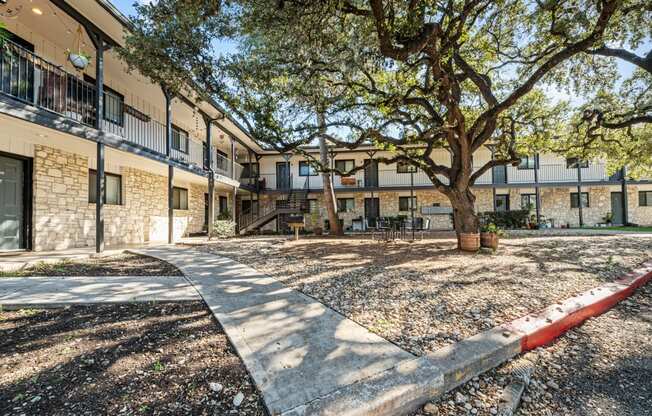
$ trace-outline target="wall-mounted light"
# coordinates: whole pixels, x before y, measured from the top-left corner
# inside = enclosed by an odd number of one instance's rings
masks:
[[[34,7],[33,9],[32,7],[32,12],[37,15],[39,15],[39,16],[43,14],[43,12],[40,8],[36,7]]]

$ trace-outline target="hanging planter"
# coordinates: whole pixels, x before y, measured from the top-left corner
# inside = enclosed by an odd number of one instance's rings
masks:
[[[73,53],[69,51],[68,54],[68,60],[76,69],[80,70],[84,70],[88,65],[90,61],[90,56],[82,52],[77,53]]]
[[[82,42],[82,29],[80,25],[77,30],[77,52],[72,52],[69,48],[66,52],[69,62],[78,70],[84,70],[89,64],[91,56],[81,50]]]

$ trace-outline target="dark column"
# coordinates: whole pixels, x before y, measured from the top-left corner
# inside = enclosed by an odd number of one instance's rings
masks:
[[[584,224],[583,218],[582,195],[582,190],[581,183],[582,179],[581,174],[581,162],[579,158],[577,160],[577,175],[578,183],[577,187],[578,197],[578,206],[579,224],[581,228]]]
[[[210,240],[213,231],[214,213],[214,173],[212,167],[212,124],[213,120],[206,116],[204,116],[206,127],[206,142],[207,154],[208,176],[208,212],[207,227],[208,237]]]
[[[230,137],[231,141],[231,177],[235,180],[239,180],[239,178],[236,178],[236,173],[235,164],[236,154],[235,139],[232,137]],[[237,188],[238,187],[234,186],[233,191],[232,214],[232,220],[237,223],[236,206],[237,202],[236,198],[237,192]]]
[[[622,175],[621,184],[622,201],[623,207],[623,225],[627,225],[629,223],[628,214],[628,204],[627,181],[627,168],[624,166],[621,170],[621,177]]]
[[[103,143],[97,142],[96,192],[96,253],[102,253],[104,250],[104,216],[105,180],[105,149]],[[95,76],[96,80],[95,109],[96,109],[94,126],[98,130],[102,130],[103,108],[104,100],[103,83],[104,61],[103,57],[104,51],[104,41],[101,34],[97,34],[89,33],[92,40],[96,48],[96,59]]]
[[[174,225],[173,190],[174,169],[171,163],[168,167],[168,243],[172,244],[174,240]],[[172,103],[172,95],[166,87],[163,87],[163,90],[166,102],[166,106],[165,110],[166,114],[166,155],[169,159],[171,155],[172,135],[171,107]]]
[[[540,205],[541,203],[539,181],[538,173],[539,167],[539,154],[535,154],[534,178],[535,182],[535,196],[536,212],[536,216],[537,224],[541,223],[540,222]]]

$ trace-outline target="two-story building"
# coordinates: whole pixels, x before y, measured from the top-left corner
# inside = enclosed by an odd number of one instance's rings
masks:
[[[614,224],[632,223],[652,226],[652,180],[629,180],[623,169],[609,176],[605,163],[598,161],[580,161],[549,154],[523,157],[520,166],[501,166],[489,171],[477,180],[473,190],[477,198],[476,210],[480,212],[528,209],[533,217],[553,227],[593,226],[604,222],[608,213],[612,214]],[[374,162],[374,158],[391,158],[391,154],[370,148],[355,150],[333,148],[329,150],[332,167],[344,172],[368,163],[366,167],[347,177],[333,176],[332,180],[341,220],[345,229],[354,230],[362,228],[375,218],[383,217],[410,216],[413,207],[415,216],[430,230],[452,230],[451,205],[446,196],[435,190],[433,184],[423,171],[413,171],[408,164],[385,164]],[[264,230],[278,230],[283,228],[283,221],[277,221],[272,212],[294,192],[307,199],[311,213],[306,215],[306,227],[317,226],[327,229],[327,215],[323,205],[323,187],[322,178],[303,157],[279,155],[273,152],[262,152],[251,166],[244,162],[244,175],[241,181],[259,191],[248,195],[244,192],[239,203],[241,213],[256,212],[255,217],[265,217],[263,221],[245,221],[244,226],[260,227]],[[492,153],[487,147],[474,154],[474,165],[477,169],[491,159]],[[437,150],[432,156],[437,163],[450,166],[450,154],[444,150]],[[318,148],[307,149],[318,159]],[[279,210],[281,215],[289,210]]]
[[[209,213],[236,216],[235,201],[242,166],[235,161],[261,149],[217,104],[194,99],[191,92],[173,97],[141,75],[129,72],[113,49],[122,43],[130,22],[105,0],[10,0],[0,3],[0,18],[9,32],[9,38],[0,49],[0,250],[34,249],[47,250],[95,245],[100,252],[104,245],[122,245],[171,240],[208,229]]]
[[[235,218],[242,232],[284,229],[283,215],[304,211],[309,228],[328,226],[322,199],[322,178],[299,156],[283,155],[262,148],[217,103],[198,100],[192,92],[173,96],[138,73],[130,73],[113,49],[122,43],[130,22],[106,0],[8,0],[0,3],[0,18],[11,35],[0,49],[0,250],[49,250],[89,246],[140,244],[148,242],[171,242],[183,236],[206,232],[217,216]],[[519,167],[498,167],[486,173],[474,186],[478,212],[526,208],[553,227],[599,224],[610,211],[614,223],[652,224],[652,181],[646,180],[631,181],[621,172],[609,176],[604,162],[568,160],[552,155],[525,157]],[[342,172],[367,163],[367,167],[347,177],[332,177],[341,219],[346,229],[358,230],[379,217],[416,215],[430,229],[451,229],[451,205],[445,196],[435,190],[427,175],[402,164],[386,165],[373,160],[388,155],[371,147],[357,150],[330,148],[330,164]],[[490,149],[481,150],[473,164],[480,166],[492,158]],[[441,149],[433,155],[437,163],[448,164],[450,155]],[[317,156],[319,149],[307,148]]]

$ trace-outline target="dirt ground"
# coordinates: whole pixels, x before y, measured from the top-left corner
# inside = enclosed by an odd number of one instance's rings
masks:
[[[232,348],[221,328],[201,302],[166,304],[140,304],[97,306],[79,306],[55,310],[0,311],[0,415],[95,415],[102,414],[125,415],[266,415],[261,398],[241,361]],[[233,402],[241,396],[241,404]]]
[[[538,360],[532,380],[524,395],[516,415],[543,416],[648,416],[652,415],[652,326],[652,284],[642,288],[631,298],[622,302],[610,311],[569,332],[551,345],[534,350]],[[502,389],[510,382],[510,364],[508,363],[473,380],[423,408],[414,415],[430,415],[447,416],[476,415],[480,416],[496,414]]]
[[[126,253],[119,255],[81,260],[68,260],[52,263],[41,262],[16,271],[0,272],[0,277],[21,276],[182,276],[181,272],[175,267],[165,262],[150,257]]]
[[[231,239],[200,247],[249,265],[320,301],[389,340],[418,355],[434,350],[584,291],[620,276],[633,267],[652,258],[652,237],[618,235],[612,236],[523,238],[503,239],[497,253],[464,254],[455,250],[455,241],[448,239],[430,239],[413,242],[383,242],[360,238],[305,238],[296,242],[284,237],[252,237]]]

